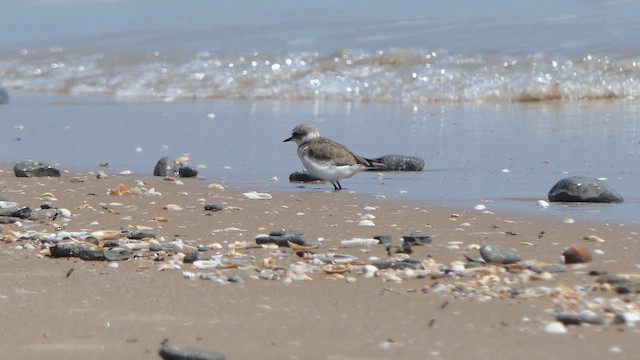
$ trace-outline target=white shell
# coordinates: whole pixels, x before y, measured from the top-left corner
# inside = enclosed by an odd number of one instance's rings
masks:
[[[377,244],[379,244],[379,240],[371,238],[356,238],[348,240],[343,240],[341,241],[341,245],[345,247],[356,247],[369,246]]]
[[[549,207],[550,205],[547,201],[543,200],[538,200],[537,202],[537,206],[542,209],[545,209]]]
[[[481,211],[486,209],[486,206],[482,204],[479,204],[474,207],[475,210]]]
[[[555,322],[551,322],[546,325],[545,324],[544,330],[546,333],[553,334],[563,334],[568,332],[565,326],[565,325],[558,321],[553,321]]]
[[[260,193],[253,191],[251,192],[243,193],[243,195],[249,199],[254,200],[268,200],[272,199],[272,196],[270,194],[266,193]]]
[[[360,226],[375,226],[375,223],[373,221],[369,220],[362,220],[357,224]]]

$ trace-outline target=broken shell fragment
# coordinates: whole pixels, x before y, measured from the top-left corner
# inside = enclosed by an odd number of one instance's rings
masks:
[[[569,264],[584,263],[591,261],[591,255],[589,251],[578,245],[574,244],[564,250],[562,254],[563,255],[565,264]]]
[[[90,234],[90,236],[100,241],[109,240],[115,240],[120,238],[121,236],[121,232],[117,230],[98,230],[100,231],[95,231]]]
[[[322,269],[328,274],[341,274],[347,272],[349,269],[346,265],[342,264],[327,264],[322,267]]]

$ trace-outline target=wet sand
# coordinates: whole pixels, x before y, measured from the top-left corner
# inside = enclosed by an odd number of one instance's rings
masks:
[[[0,333],[0,348],[4,357],[14,359],[156,358],[162,344],[218,350],[231,359],[357,359],[422,358],[445,359],[472,357],[483,359],[534,358],[633,358],[639,350],[637,324],[613,324],[614,314],[637,314],[640,302],[637,294],[618,294],[608,285],[598,285],[589,272],[623,274],[638,273],[637,249],[640,237],[638,226],[580,221],[568,224],[565,219],[440,207],[421,202],[381,199],[371,195],[308,189],[302,191],[272,192],[272,200],[249,200],[242,193],[263,188],[240,188],[223,183],[224,189],[208,188],[215,180],[182,179],[183,184],[146,176],[120,175],[106,167],[109,179],[96,179],[92,173],[66,173],[60,178],[15,178],[10,163],[0,175],[1,195],[35,209],[48,199],[55,207],[71,210],[71,219],[57,218],[2,225],[0,301],[4,312]],[[10,238],[31,231],[44,233],[132,229],[152,227],[163,245],[180,239],[185,245],[210,247],[206,255],[224,254],[224,259],[242,261],[242,268],[198,270],[191,264],[169,261],[181,251],[161,253],[151,264],[135,259],[117,262],[118,267],[102,261],[83,261],[76,258],[50,258],[37,241]],[[568,265],[566,272],[539,276],[516,267],[486,266],[487,273],[456,275],[446,271],[456,261],[466,262],[465,257],[480,258],[476,244],[505,244],[514,248],[524,260],[561,264],[560,253],[574,242],[593,252],[593,261],[582,265]],[[362,266],[376,260],[391,260],[384,245],[342,248],[340,241],[382,234],[392,235],[394,245],[401,245],[401,236],[415,233],[433,236],[433,243],[414,247],[410,258],[441,266],[419,279],[407,272],[382,271],[370,279],[361,273]],[[319,266],[304,275],[290,270],[290,264],[304,261],[288,248],[252,248],[256,235],[283,228],[301,230],[308,243],[319,246],[307,251],[317,253],[343,253],[358,256],[345,274],[329,275]],[[548,334],[543,328],[554,319],[554,313],[577,312],[589,309],[606,321],[604,325],[567,326],[567,334]],[[157,190],[162,196],[106,194],[119,185]],[[358,225],[364,214],[373,214],[374,227]],[[222,212],[205,211],[203,205],[214,203],[224,205]],[[271,280],[259,279],[260,272],[281,274]],[[163,209],[168,204],[178,204],[183,210],[174,211]],[[606,242],[582,240],[592,234]],[[263,259],[274,258],[274,265],[265,268]],[[175,263],[180,269],[159,270]]]

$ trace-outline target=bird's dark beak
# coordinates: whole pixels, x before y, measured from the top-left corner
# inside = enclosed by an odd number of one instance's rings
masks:
[[[284,140],[282,141],[284,142],[288,142],[292,140],[292,137],[290,137]]]

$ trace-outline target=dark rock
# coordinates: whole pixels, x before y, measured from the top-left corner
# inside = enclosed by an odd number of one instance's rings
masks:
[[[52,166],[48,164],[42,162],[36,161],[26,161],[17,163],[14,167],[14,173],[16,177],[60,177],[60,171]]]
[[[170,176],[175,177],[179,176],[179,171],[182,165],[179,161],[169,157],[164,157],[159,160],[155,166],[153,173],[154,176]]]
[[[590,311],[584,311],[580,313],[562,313],[555,316],[556,320],[566,325],[580,325],[584,323],[590,324],[599,325],[604,323],[604,319],[600,317],[596,314]]]
[[[181,166],[179,169],[178,173],[180,177],[188,178],[192,177],[196,177],[198,175],[198,171],[190,167],[185,166]]]
[[[60,243],[55,245],[50,248],[51,257],[57,258],[60,257],[77,257],[87,261],[117,261],[128,260],[131,255],[131,251],[125,248],[121,248],[102,250],[97,250],[83,243],[77,243]]]
[[[21,219],[16,217],[4,216],[0,216],[0,224],[12,224],[16,222]]]
[[[24,207],[22,208],[16,208],[0,209],[0,216],[14,217],[22,219],[26,219],[30,218],[32,210],[28,207]]]
[[[522,259],[520,257],[514,249],[508,246],[504,245],[482,245],[479,250],[481,255],[485,262],[489,263],[500,264],[509,264],[518,262]]]
[[[47,209],[39,208],[31,211],[29,218],[31,220],[35,221],[45,219],[52,218],[56,215],[56,210],[54,209]]]
[[[269,233],[270,236],[302,236],[303,232],[299,230],[291,229],[277,229],[279,230],[274,230]]]
[[[562,265],[558,264],[546,264],[530,263],[524,262],[526,263],[521,264],[527,269],[534,272],[539,274],[544,272],[553,273],[557,273],[566,272],[566,267]]]
[[[241,276],[237,275],[233,275],[228,277],[227,281],[231,283],[244,283],[245,281]]]
[[[0,88],[0,104],[7,104],[9,100],[9,96],[5,89],[1,87]]]
[[[289,247],[289,242],[297,244],[303,246],[308,246],[308,245],[302,236],[296,235],[284,235],[282,236],[258,236],[255,240],[257,245],[268,244],[272,243],[282,247]]]
[[[222,205],[216,204],[205,204],[204,206],[204,210],[207,211],[217,212],[218,211],[222,211],[224,207]]]
[[[184,264],[185,263],[192,263],[199,260],[210,260],[212,256],[205,254],[204,254],[198,251],[192,251],[194,252],[187,253],[183,259]]]
[[[311,182],[319,182],[324,181],[311,175],[305,170],[302,171],[298,171],[294,172],[289,175],[289,182],[300,182],[304,183]]]
[[[102,246],[105,248],[112,248],[119,247],[122,243],[122,241],[120,240],[107,240],[102,243]],[[90,238],[85,238],[85,241],[88,241],[86,240]]]
[[[379,240],[379,243],[382,244],[390,244],[392,241],[392,236],[390,235],[374,235],[373,238]]]
[[[150,230],[146,231],[138,230],[121,230],[121,235],[129,239],[140,240],[146,238],[156,238],[156,234],[154,231]]]
[[[412,234],[410,235],[402,236],[404,242],[408,242],[412,245],[431,244],[433,240],[431,236],[427,235],[416,234]]]
[[[198,349],[193,349],[174,347],[164,346],[159,350],[159,355],[162,359],[167,360],[225,360],[226,356],[220,352],[214,351],[210,351]]]
[[[370,159],[376,162],[383,164],[366,170],[375,171],[422,171],[424,168],[424,160],[420,158],[412,156],[398,155],[389,154],[375,159]]]
[[[548,194],[548,198],[550,202],[585,202],[608,203],[619,203],[623,202],[623,198],[607,184],[597,179],[583,176],[572,176],[558,181],[551,189]]]

